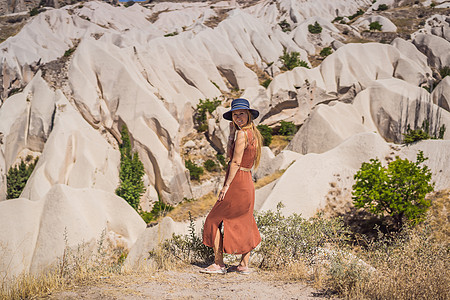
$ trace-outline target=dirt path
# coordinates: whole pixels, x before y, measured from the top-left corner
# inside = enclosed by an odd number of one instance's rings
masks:
[[[254,271],[251,275],[241,275],[234,272],[223,275],[217,275],[199,274],[199,267],[190,266],[183,270],[158,272],[152,275],[121,275],[105,278],[93,279],[92,284],[78,287],[49,295],[47,299],[322,299],[313,288],[301,283],[288,282],[276,280],[268,273]]]

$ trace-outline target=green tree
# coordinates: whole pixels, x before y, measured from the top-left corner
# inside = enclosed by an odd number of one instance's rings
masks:
[[[306,62],[300,59],[300,53],[295,51],[290,53],[288,53],[284,51],[282,56],[280,56],[280,60],[281,60],[283,64],[285,69],[290,70],[294,69],[296,67],[304,67],[309,68],[309,67]]]
[[[207,112],[211,114],[221,103],[221,101],[216,98],[215,97],[212,101],[207,98],[205,100],[201,99],[200,99],[196,109],[195,110],[195,119],[197,123],[198,127],[197,129],[201,132],[205,131],[208,128],[206,123],[207,117]]]
[[[199,180],[201,175],[204,173],[204,169],[203,168],[198,166],[193,162],[190,159],[185,161],[185,166],[189,171],[191,180]]]
[[[425,213],[431,204],[430,200],[425,199],[426,194],[433,191],[434,183],[431,183],[431,170],[425,165],[421,165],[426,159],[420,150],[417,155],[416,162],[412,162],[407,159],[401,159],[398,157],[384,168],[378,159],[371,159],[370,163],[364,162],[353,178],[357,181],[353,186],[352,196],[353,202],[356,208],[363,208],[374,214],[382,216],[387,213],[393,217],[398,227],[401,228],[405,218],[414,224],[422,221]]]
[[[407,132],[403,134],[404,138],[403,143],[408,145],[417,141],[431,139],[443,139],[446,129],[445,124],[439,127],[439,133],[436,132],[432,133],[428,119],[425,119],[422,123],[421,128],[418,128],[413,130],[411,129],[409,123],[407,127]]]
[[[120,181],[119,186],[116,190],[116,194],[126,200],[136,211],[140,212],[140,198],[145,191],[144,183],[142,178],[144,174],[144,167],[137,152],[132,153],[129,132],[125,124],[122,128],[121,133],[122,142],[119,147],[121,158],[119,177]]]
[[[281,28],[283,32],[287,32],[291,31],[291,27],[289,23],[284,19],[285,20],[283,20],[279,23],[278,24]]]
[[[217,171],[217,164],[211,159],[209,159],[205,161],[203,165],[206,170],[210,172]]]
[[[36,164],[37,164],[38,158],[34,159],[34,161],[30,155],[25,158],[25,161],[21,159],[20,165],[12,167],[8,170],[7,177],[7,199],[12,199],[19,198],[26,184],[34,169]]]
[[[295,134],[295,133],[297,129],[294,123],[292,122],[281,121],[281,125],[279,130],[279,134],[287,136]]]
[[[263,138],[263,145],[265,146],[269,146],[272,140],[272,130],[269,126],[260,124],[260,125],[257,126],[257,128],[260,132]]]
[[[309,24],[308,27],[308,31],[313,34],[318,34],[322,32],[322,28],[320,24],[316,21],[314,24],[313,26],[313,24]]]
[[[332,50],[331,47],[327,47],[323,48],[320,52],[320,56],[325,57],[326,57],[331,54],[332,54]]]
[[[380,4],[378,7],[377,11],[384,11],[388,9],[388,5],[384,4]]]
[[[376,30],[381,31],[382,29],[382,25],[377,21],[373,22],[372,21],[369,25],[369,29],[372,30]]]

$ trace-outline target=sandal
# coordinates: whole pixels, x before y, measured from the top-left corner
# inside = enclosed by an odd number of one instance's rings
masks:
[[[227,270],[225,266],[220,266],[216,264],[213,264],[208,267],[200,270],[200,273],[211,274],[226,274],[227,272]],[[214,269],[207,269],[212,266],[214,266]],[[218,270],[217,268],[218,266]]]
[[[238,266],[236,267],[236,271],[238,274],[245,275],[249,275],[251,273],[249,268],[247,267]]]

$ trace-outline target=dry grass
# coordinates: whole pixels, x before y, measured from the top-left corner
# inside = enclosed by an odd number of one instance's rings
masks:
[[[269,147],[275,155],[276,155],[286,148],[292,138],[293,137],[288,136],[278,135],[273,135],[271,145],[270,143]]]
[[[255,184],[255,189],[258,189],[276,180],[281,177],[281,176],[285,171],[285,169],[281,170],[279,170],[258,180]]]
[[[211,209],[214,205],[218,197],[211,192],[205,195],[197,200],[194,199],[190,201],[183,202],[178,205],[171,211],[165,216],[171,217],[175,221],[180,222],[189,220],[189,211],[194,219],[200,217],[205,216]]]

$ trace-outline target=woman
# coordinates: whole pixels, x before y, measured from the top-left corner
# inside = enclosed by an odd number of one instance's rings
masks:
[[[236,269],[237,273],[249,274],[248,264],[251,250],[255,248],[261,241],[260,235],[253,215],[255,192],[250,168],[258,166],[261,152],[261,136],[253,121],[259,115],[258,111],[250,108],[249,103],[246,99],[239,98],[232,101],[231,109],[223,114],[224,118],[231,121],[230,126],[230,135],[227,149],[230,160],[224,184],[217,201],[206,219],[203,234],[203,243],[214,249],[215,263],[200,271],[203,273],[226,274],[226,269],[223,259],[223,252],[233,254],[242,254],[241,260]]]

